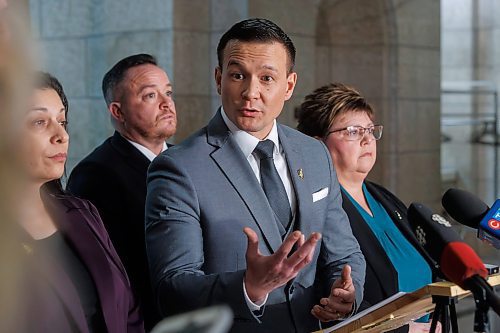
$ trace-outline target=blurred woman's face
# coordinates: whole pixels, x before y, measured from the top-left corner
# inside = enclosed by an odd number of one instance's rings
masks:
[[[69,138],[66,129],[66,122],[65,109],[59,96],[55,90],[51,89],[36,89],[32,99],[31,106],[24,119],[20,152],[30,181],[42,184],[52,180],[60,178],[63,174],[67,155]]]
[[[324,141],[329,150],[337,172],[341,178],[349,177],[353,175],[365,178],[372,168],[376,160],[376,140],[367,130],[359,140],[352,140],[346,130],[343,130],[328,134]],[[374,125],[367,113],[362,111],[351,111],[342,115],[335,119],[329,131],[334,131],[352,126],[358,126],[368,128]]]

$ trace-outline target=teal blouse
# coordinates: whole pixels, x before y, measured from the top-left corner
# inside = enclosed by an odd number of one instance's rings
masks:
[[[408,292],[412,292],[432,282],[432,273],[430,268],[426,261],[400,231],[394,223],[384,208],[369,192],[363,183],[363,192],[370,208],[373,214],[373,217],[367,212],[342,188],[345,194],[349,197],[356,208],[375,235],[388,256],[398,274],[398,279],[399,291]]]

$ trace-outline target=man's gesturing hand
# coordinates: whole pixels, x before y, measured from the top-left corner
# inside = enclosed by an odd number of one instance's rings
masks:
[[[301,269],[311,262],[317,242],[321,239],[321,234],[313,232],[306,242],[304,235],[299,231],[295,231],[288,236],[277,251],[268,257],[261,254],[258,248],[258,236],[253,230],[247,227],[243,230],[247,237],[248,241],[248,245],[246,253],[246,260],[247,268],[244,281],[247,294],[252,302],[257,303],[265,298],[267,294],[285,284],[296,276]],[[295,244],[295,251],[290,256],[290,254]]]
[[[311,312],[315,317],[324,322],[332,321],[341,319],[352,312],[355,299],[355,290],[351,276],[351,268],[349,265],[345,265],[342,270],[341,277],[336,280],[332,285],[330,294],[328,298],[323,298],[319,301],[321,305],[315,305]]]

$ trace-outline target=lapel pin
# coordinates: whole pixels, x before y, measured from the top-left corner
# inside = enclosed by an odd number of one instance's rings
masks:
[[[301,168],[297,170],[297,173],[300,179],[304,179],[304,176],[303,169]]]

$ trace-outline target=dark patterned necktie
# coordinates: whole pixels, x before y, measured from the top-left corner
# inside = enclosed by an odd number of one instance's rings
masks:
[[[273,155],[274,143],[270,140],[265,140],[259,142],[254,152],[260,160],[260,170],[261,184],[265,193],[269,203],[275,214],[278,220],[283,226],[286,232],[292,219],[292,214],[287,194],[284,185],[274,164]]]

